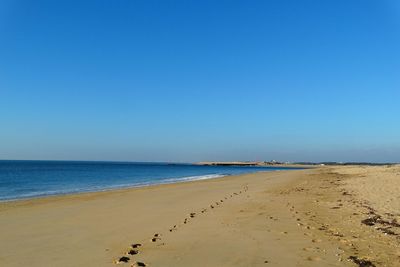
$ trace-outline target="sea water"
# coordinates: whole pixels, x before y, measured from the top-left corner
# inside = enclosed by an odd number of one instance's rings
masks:
[[[275,171],[289,169],[284,167],[234,166],[204,166],[189,164],[151,163],[125,162],[95,162],[73,161],[20,161],[0,160],[0,201],[4,201],[73,193],[86,192],[101,191],[120,188],[144,186],[194,180],[208,179],[231,175],[235,175],[263,171]]]

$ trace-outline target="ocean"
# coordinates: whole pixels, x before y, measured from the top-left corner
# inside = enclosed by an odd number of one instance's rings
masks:
[[[285,170],[290,168],[279,167],[235,166],[203,166],[188,164],[150,163],[128,162],[97,162],[75,161],[22,161],[0,160],[0,201],[5,201],[34,198],[55,195],[109,190],[119,188],[136,187],[185,181],[208,179],[231,175],[235,175],[263,171],[272,171]]]

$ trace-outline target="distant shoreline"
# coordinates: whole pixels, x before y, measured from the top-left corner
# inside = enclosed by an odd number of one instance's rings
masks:
[[[325,164],[309,163],[300,164],[295,163],[291,163],[271,162],[253,161],[249,162],[245,161],[234,161],[226,162],[212,161],[202,162],[194,163],[194,165],[207,166],[243,166],[252,167],[250,166],[259,167],[267,167],[288,168],[309,168],[318,166],[322,166]]]
[[[267,166],[272,167],[270,166],[281,167],[297,167],[301,168],[305,167],[328,166],[377,166],[392,165],[396,165],[400,164],[400,163],[390,162],[392,163],[385,163],[363,162],[288,162],[268,161],[270,162],[262,161],[225,161],[227,162],[221,161],[206,161],[202,162],[194,163],[194,165],[211,166]]]

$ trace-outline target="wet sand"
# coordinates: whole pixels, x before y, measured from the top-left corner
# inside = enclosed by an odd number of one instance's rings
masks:
[[[361,266],[399,266],[400,259],[399,228],[399,194],[393,189],[400,181],[400,167],[322,167],[324,168],[290,171],[266,172],[207,180],[123,190],[46,198],[33,200],[4,203],[0,204],[0,266],[114,266],[118,263],[122,266],[178,266]],[[381,177],[385,177],[385,186],[380,183]]]

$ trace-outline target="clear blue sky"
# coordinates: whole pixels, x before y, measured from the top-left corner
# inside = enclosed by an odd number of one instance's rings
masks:
[[[53,159],[163,161],[237,160],[338,161],[400,161],[400,5],[398,1],[341,0],[267,1],[154,1],[148,0],[38,1],[4,0],[0,2],[0,159]]]

